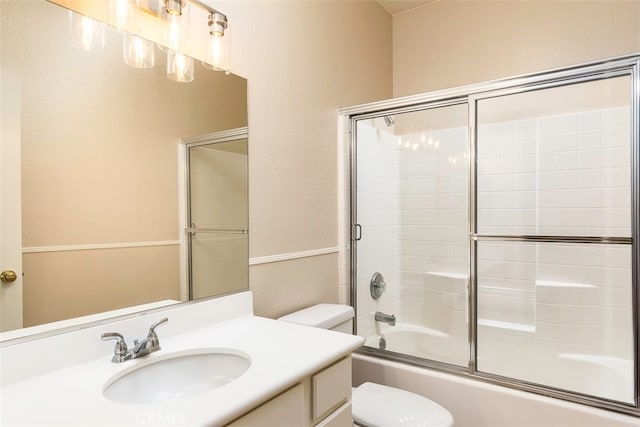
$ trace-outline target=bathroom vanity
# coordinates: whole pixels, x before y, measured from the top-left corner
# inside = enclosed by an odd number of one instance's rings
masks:
[[[61,334],[23,342],[6,341],[1,349],[0,425],[131,425],[284,426],[351,426],[351,353],[364,343],[360,337],[253,316],[251,292],[237,294],[164,310],[145,313],[127,319],[100,324]],[[145,336],[150,325],[165,316],[170,320],[156,329],[161,349],[146,356],[120,363],[113,363],[114,342],[100,340],[102,333],[116,332],[122,334],[128,343]],[[202,360],[211,360],[222,371],[207,375],[209,370],[203,366],[201,375],[198,369]],[[208,376],[216,384],[192,387],[193,383],[208,384]],[[176,390],[155,390],[168,384]]]
[[[228,425],[230,427],[261,426],[309,426],[336,427],[341,426],[348,427],[352,426],[351,405],[351,357],[345,358],[311,376],[303,378],[299,383]]]

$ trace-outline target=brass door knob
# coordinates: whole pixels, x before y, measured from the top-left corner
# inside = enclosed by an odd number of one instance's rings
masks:
[[[2,282],[9,283],[13,282],[17,279],[17,275],[14,271],[10,270],[6,270],[1,272],[0,275],[0,279]]]

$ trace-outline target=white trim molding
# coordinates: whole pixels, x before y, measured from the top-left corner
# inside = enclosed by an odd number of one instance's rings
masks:
[[[259,257],[254,257],[249,259],[249,265],[256,265],[269,263],[290,260],[323,255],[336,253],[340,252],[338,247],[327,247],[329,248],[324,248],[312,250],[296,252]]]
[[[180,245],[180,240],[169,240],[167,241],[128,242],[116,243],[68,245],[49,246],[29,247],[22,247],[22,254],[31,253],[59,252],[68,251],[77,251],[92,250],[111,249],[134,248],[144,247],[165,246]]]

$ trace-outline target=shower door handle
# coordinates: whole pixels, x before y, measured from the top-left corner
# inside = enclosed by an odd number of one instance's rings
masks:
[[[361,225],[356,223],[355,225],[354,223],[354,236],[353,240],[356,241],[358,241],[362,239],[362,227]]]

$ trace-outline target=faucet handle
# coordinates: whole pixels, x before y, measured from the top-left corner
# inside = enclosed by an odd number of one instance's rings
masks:
[[[105,332],[107,333],[103,333],[101,337],[102,341],[113,340],[117,340],[116,346],[117,345],[124,346],[126,349],[126,344],[123,335],[119,333],[113,332]]]
[[[159,326],[167,322],[168,322],[168,318],[166,317],[157,321],[150,326],[148,334],[148,338],[155,337],[153,338],[157,339],[157,336],[155,332],[155,329]]]
[[[106,332],[108,333],[103,333],[101,337],[102,341],[113,340],[117,341],[114,349],[114,353],[112,361],[116,363],[122,362],[125,358],[127,353],[127,346],[124,337],[120,333],[112,332]]]

